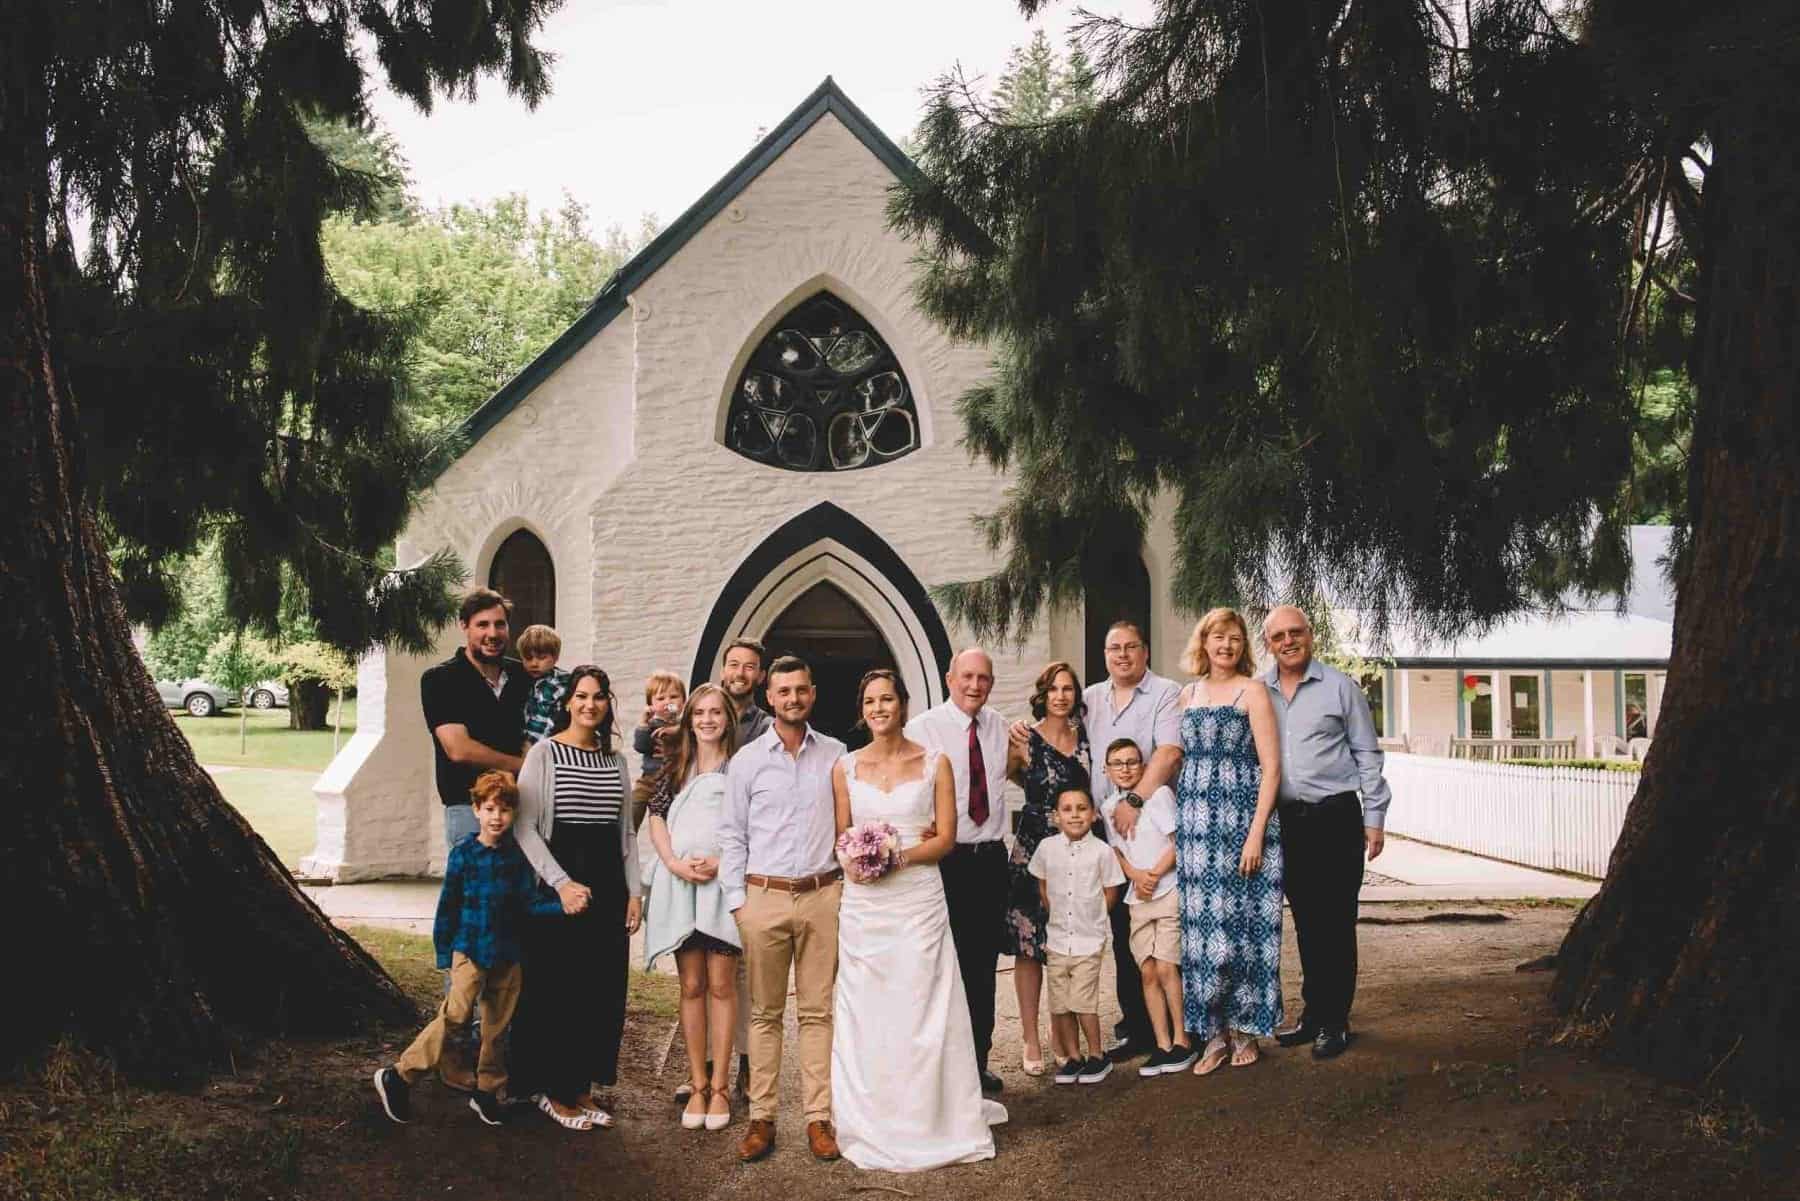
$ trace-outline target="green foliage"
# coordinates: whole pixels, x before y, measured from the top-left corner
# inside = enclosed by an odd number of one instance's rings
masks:
[[[356,664],[341,652],[322,642],[310,641],[288,645],[273,654],[273,674],[292,689],[314,682],[332,690],[353,687],[356,681]]]
[[[367,117],[357,121],[314,118],[302,118],[310,139],[340,168],[360,174],[366,181],[368,200],[356,213],[357,219],[382,222],[405,222],[416,214],[408,165],[396,140],[375,118]]]
[[[554,0],[463,6],[452,20],[443,5],[314,3],[103,5],[88,0],[26,0],[9,8],[4,57],[11,138],[33,147],[28,187],[44,222],[54,361],[82,419],[76,447],[86,494],[103,524],[128,613],[155,626],[173,614],[184,555],[216,539],[230,625],[274,634],[286,596],[328,643],[353,652],[385,640],[421,650],[453,612],[449,590],[462,571],[447,554],[401,573],[382,561],[440,452],[406,421],[402,400],[415,314],[360,309],[331,283],[320,245],[320,227],[332,214],[376,214],[393,203],[394,176],[381,161],[346,164],[321,121],[368,131],[366,64],[376,63],[390,87],[427,109],[438,92],[472,97],[479,77],[493,73],[530,104],[546,93],[548,58],[530,42]]]
[[[559,212],[530,213],[524,195],[512,195],[481,205],[458,205],[375,224],[339,216],[325,223],[323,249],[334,283],[350,300],[376,312],[414,313],[419,323],[406,363],[407,413],[415,429],[438,437],[456,426],[580,316],[605,281],[658,227],[647,217],[635,240],[615,226],[602,244],[591,234],[586,209],[568,197]]]
[[[1428,634],[1464,633],[1522,610],[1619,587],[1627,579],[1637,405],[1631,385],[1633,315],[1644,311],[1632,234],[1648,242],[1643,215],[1668,212],[1684,142],[1640,123],[1586,51],[1537,0],[1481,0],[1466,7],[1166,0],[1143,27],[1093,17],[1080,30],[1102,93],[1069,116],[1031,125],[997,120],[959,76],[941,79],[916,138],[928,179],[896,188],[889,215],[925,248],[918,301],[955,335],[985,339],[997,349],[993,378],[958,401],[968,449],[1011,474],[1012,491],[981,528],[1004,561],[995,576],[940,590],[947,609],[983,636],[998,637],[1034,621],[1045,603],[1076,600],[1088,548],[1142,527],[1156,494],[1175,494],[1176,602],[1195,611],[1223,602],[1253,609],[1320,591],[1367,615],[1372,636],[1403,615]]]
[[[993,111],[998,120],[1015,125],[1039,123],[1091,106],[1094,94],[1094,80],[1084,51],[1078,43],[1071,44],[1066,60],[1059,57],[1040,27],[1027,45],[1014,48],[993,90]]]
[[[279,652],[264,640],[240,631],[234,631],[220,636],[210,649],[201,668],[201,675],[241,699],[244,689],[271,677],[276,672]]]

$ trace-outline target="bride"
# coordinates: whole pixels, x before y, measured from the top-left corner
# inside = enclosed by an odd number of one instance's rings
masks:
[[[865,674],[859,686],[859,709],[873,740],[865,748],[841,758],[832,770],[837,829],[883,820],[899,830],[902,849],[899,866],[872,884],[845,883],[840,913],[832,1059],[832,1104],[842,1153],[858,1167],[903,1172],[992,1158],[996,1152],[988,1124],[1006,1121],[1005,1108],[981,1096],[968,1009],[955,955],[937,861],[952,849],[957,825],[951,764],[901,734],[907,715],[907,690],[894,672],[882,668]],[[936,835],[921,842],[921,833],[932,826]]]

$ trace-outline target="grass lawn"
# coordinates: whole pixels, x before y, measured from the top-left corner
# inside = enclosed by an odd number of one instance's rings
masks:
[[[283,864],[293,870],[315,844],[317,804],[311,788],[318,772],[311,770],[276,770],[248,768],[217,773],[215,779],[225,797],[244,817],[277,854]]]
[[[208,765],[322,771],[332,758],[333,733],[329,726],[324,730],[302,731],[288,729],[289,716],[285,708],[263,711],[249,710],[244,753],[240,753],[239,716],[235,710],[214,717],[196,718],[179,711],[175,716],[176,724],[189,741],[201,763]],[[356,699],[345,700],[341,740],[347,742],[356,729]]]

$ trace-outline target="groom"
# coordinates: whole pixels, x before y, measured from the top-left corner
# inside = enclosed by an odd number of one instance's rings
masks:
[[[738,1153],[745,1163],[761,1159],[773,1149],[782,1049],[782,1031],[790,967],[793,972],[807,1135],[811,1152],[821,1160],[837,1160],[839,1152],[831,1120],[830,1068],[841,877],[835,857],[835,812],[830,773],[846,747],[807,724],[815,699],[810,667],[796,656],[782,656],[769,666],[767,692],[774,725],[736,753],[728,765],[726,810],[719,830],[721,888],[739,927],[750,987],[750,1121]]]

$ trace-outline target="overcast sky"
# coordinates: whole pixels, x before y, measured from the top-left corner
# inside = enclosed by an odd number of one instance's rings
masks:
[[[1012,0],[570,0],[548,22],[537,43],[556,53],[552,95],[533,113],[490,80],[475,103],[438,102],[429,117],[385,91],[376,98],[375,111],[405,150],[420,200],[430,206],[525,191],[536,209],[557,206],[565,189],[588,207],[597,230],[616,222],[633,229],[640,214],[652,211],[667,225],[750,149],[759,130],[775,126],[828,75],[896,142],[913,130],[921,110],[921,87],[958,62],[993,79],[1010,53],[1041,24],[1059,49],[1077,6],[1057,3],[1028,23]],[[1090,12],[1142,18],[1151,0],[1087,0]]]

